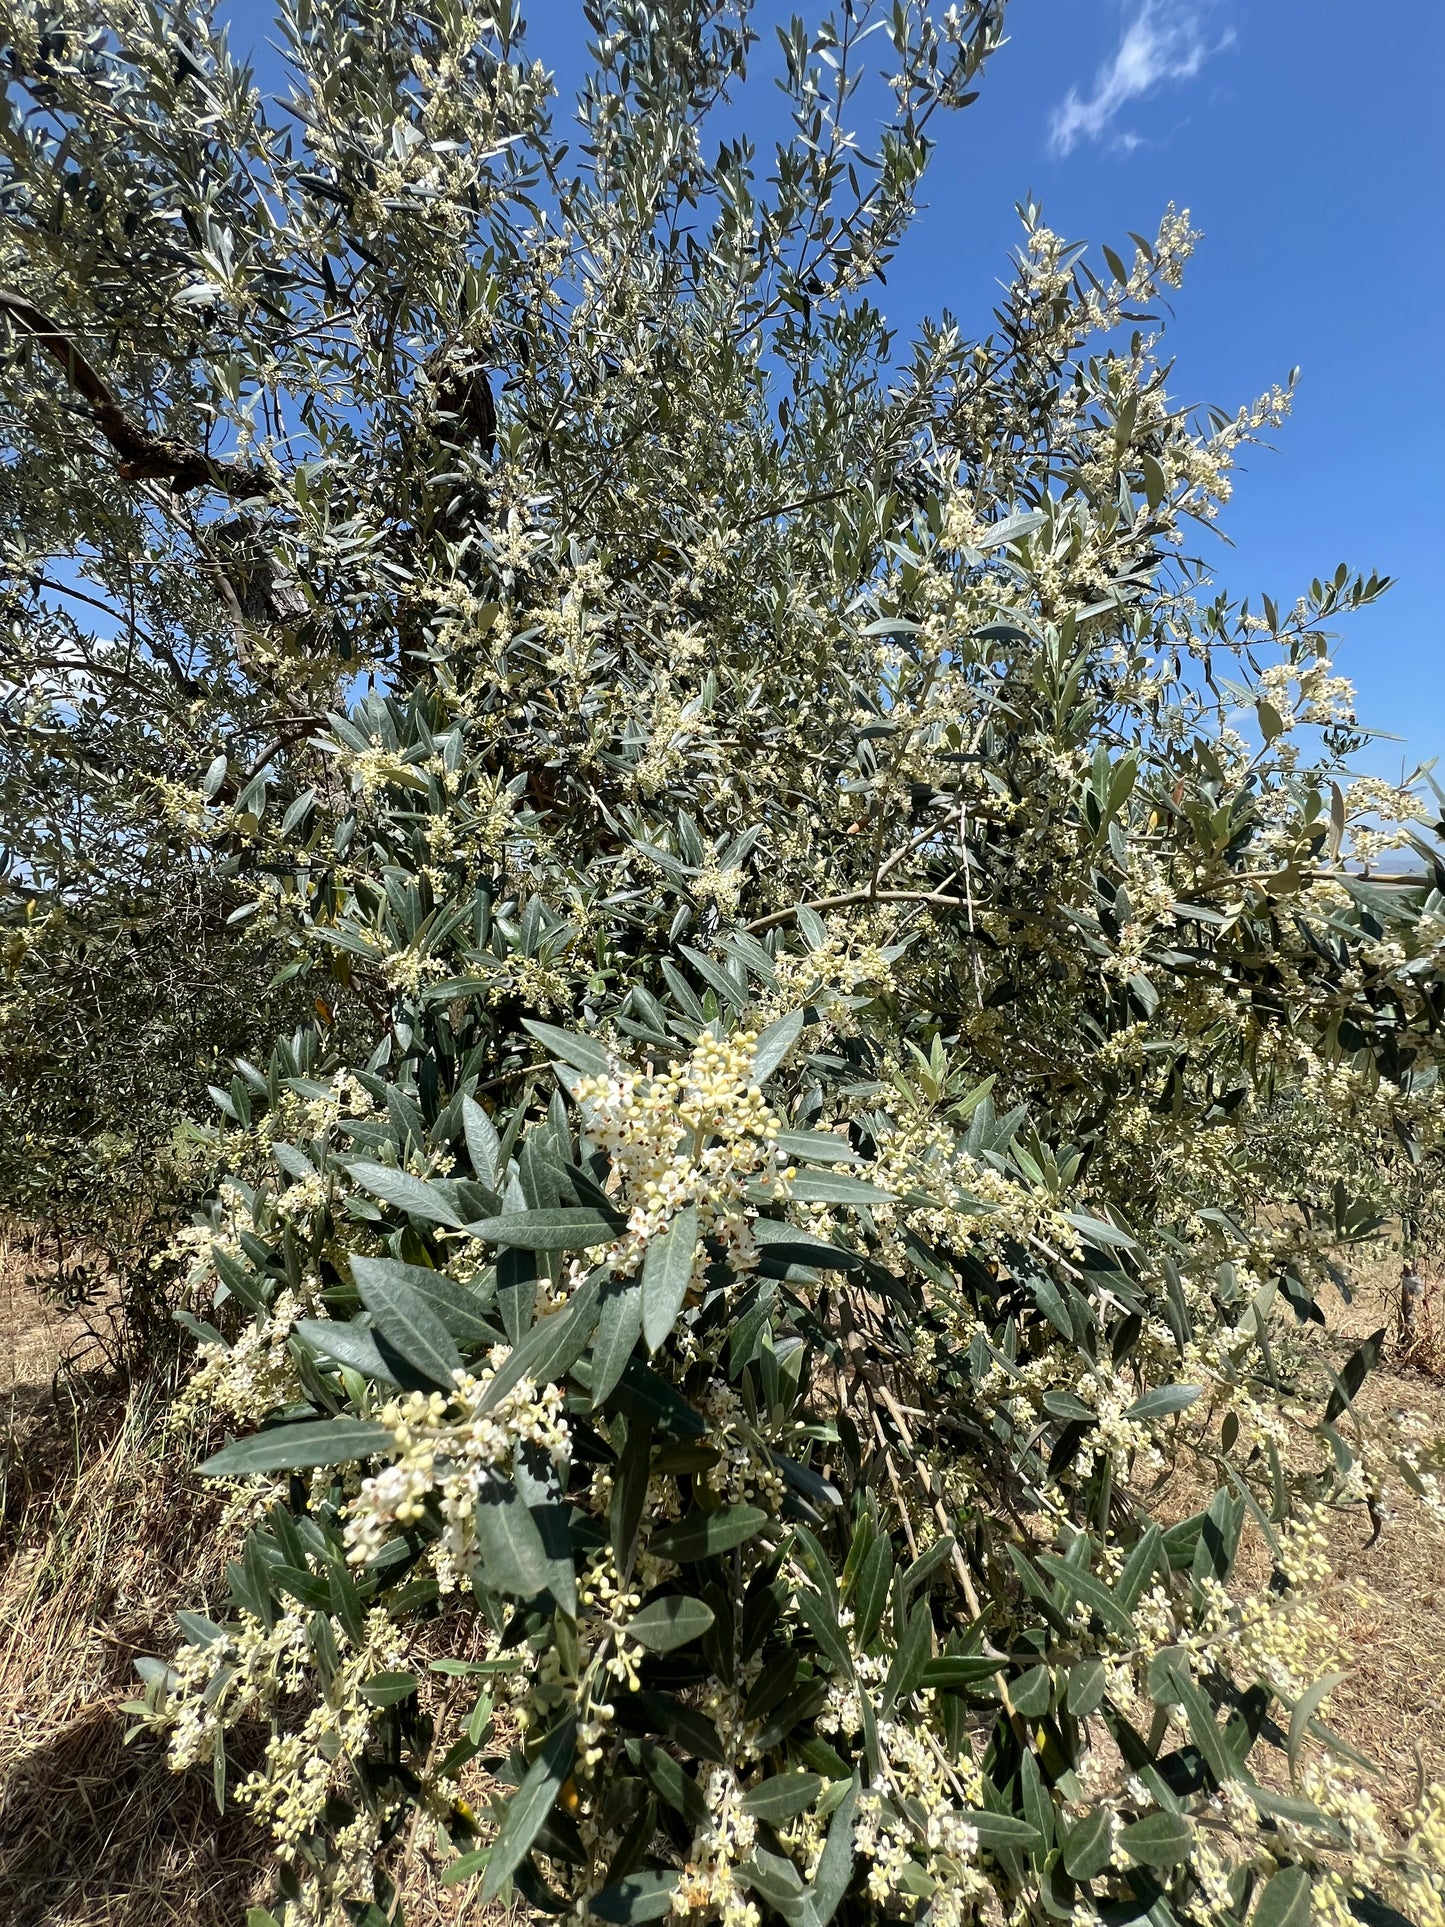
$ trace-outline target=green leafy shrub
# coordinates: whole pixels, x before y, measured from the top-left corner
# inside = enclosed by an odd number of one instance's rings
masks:
[[[268,945],[225,925],[236,898],[221,879],[174,871],[142,881],[107,876],[73,902],[53,877],[15,908],[12,967],[0,992],[0,1204],[7,1226],[35,1250],[34,1287],[72,1311],[80,1309],[89,1331],[68,1356],[73,1363],[104,1361],[121,1376],[157,1376],[175,1357],[175,1270],[162,1257],[166,1237],[216,1177],[212,1149],[184,1120],[205,1105],[207,1082],[230,1073],[229,1056],[249,1049],[294,999],[265,993],[277,962]]]
[[[1029,206],[1014,278],[986,339],[936,323],[905,350],[868,298],[912,212],[936,110],[963,103],[1002,26],[999,7],[854,6],[781,38],[792,131],[764,169],[736,136],[707,161],[707,113],[739,89],[753,50],[743,6],[601,4],[574,154],[508,5],[412,12],[300,1],[280,19],[299,87],[286,132],[202,18],[132,10],[109,32],[78,10],[12,24],[7,253],[21,462],[70,449],[81,489],[137,518],[153,574],[190,575],[214,709],[277,731],[244,764],[213,735],[166,805],[317,1018],[217,1089],[226,1180],[191,1233],[197,1405],[236,1434],[203,1469],[237,1482],[231,1598],[150,1671],[146,1710],[227,1798],[227,1733],[257,1717],[273,1730],[263,1767],[233,1790],[273,1827],[288,1921],[395,1917],[389,1851],[420,1819],[457,1855],[450,1878],[582,1920],[869,1921],[1342,1921],[1365,1890],[1421,1921],[1445,1920],[1445,1799],[1429,1790],[1404,1832],[1386,1826],[1321,1720],[1338,1644],[1317,1604],[1322,1506],[1377,1506],[1396,1473],[1436,1497],[1432,1464],[1396,1456],[1353,1409],[1375,1340],[1313,1405],[1281,1366],[1280,1332],[1314,1319],[1339,1253],[1380,1226],[1369,1166],[1434,1156],[1442,883],[1415,794],[1350,775],[1361,739],[1326,629],[1386,586],[1341,569],[1285,610],[1218,598],[1184,544],[1225,502],[1232,458],[1286,403],[1197,416],[1169,399],[1152,314],[1193,243],[1184,215],[1097,272]],[[100,400],[56,345],[125,314]],[[1413,838],[1425,869],[1366,881],[1360,865]],[[1233,1579],[1246,1529],[1272,1552],[1262,1590]],[[876,96],[888,119],[866,152],[844,130]],[[1164,1480],[1181,1463],[1204,1487],[1181,1519]],[[479,1762],[496,1794],[487,1816],[461,1790]]]

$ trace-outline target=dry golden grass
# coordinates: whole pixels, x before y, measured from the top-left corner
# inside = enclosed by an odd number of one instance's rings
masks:
[[[1412,1803],[1420,1771],[1428,1780],[1445,1780],[1445,1530],[1418,1499],[1403,1490],[1373,1545],[1369,1520],[1362,1514],[1336,1514],[1329,1533],[1335,1572],[1324,1598],[1352,1651],[1348,1676],[1331,1697],[1325,1716],[1337,1732],[1382,1769],[1376,1790],[1397,1810]],[[1356,1401],[1364,1417],[1398,1423],[1410,1413],[1421,1415],[1432,1437],[1445,1436],[1445,1356],[1431,1343],[1402,1349],[1397,1318],[1399,1259],[1383,1258],[1358,1270],[1352,1304],[1331,1306],[1331,1332],[1325,1346],[1337,1371],[1354,1345],[1383,1326],[1390,1335],[1384,1367],[1368,1377]],[[1419,1321],[1421,1334],[1429,1340],[1441,1325],[1445,1283],[1432,1279]]]
[[[83,1321],[55,1312],[22,1285],[22,1265],[0,1263],[0,1923],[16,1927],[237,1927],[268,1887],[266,1842],[241,1810],[217,1813],[205,1773],[171,1774],[157,1742],[145,1734],[127,1741],[136,1656],[171,1650],[176,1607],[201,1603],[221,1586],[212,1501],[177,1477],[160,1412],[143,1398],[122,1399],[97,1373],[51,1383],[59,1361],[83,1334]],[[1429,1778],[1445,1778],[1445,1530],[1407,1496],[1372,1546],[1368,1518],[1341,1514],[1333,1526],[1330,1604],[1354,1651],[1353,1671],[1329,1702],[1328,1718],[1345,1739],[1381,1765],[1380,1795],[1397,1810],[1412,1801],[1419,1762]],[[400,1869],[411,1927],[478,1927],[501,1913],[439,1883],[443,1860],[422,1832],[410,1844]],[[1416,1368],[1434,1355],[1420,1346],[1367,1381],[1361,1408],[1380,1415],[1413,1408],[1445,1435],[1445,1382]],[[1386,1261],[1365,1271],[1354,1304],[1341,1308],[1321,1354],[1338,1366],[1356,1341],[1390,1319],[1396,1267]],[[1444,1286],[1423,1313],[1445,1329]],[[1172,1497],[1181,1512],[1193,1509],[1182,1479]],[[1241,1577],[1263,1577],[1256,1548]]]
[[[96,1375],[56,1384],[61,1361],[84,1350],[87,1321],[48,1302],[25,1282],[45,1262],[43,1250],[0,1248],[0,1918],[10,1927],[111,1927],[228,1926],[242,1918],[262,1865],[262,1842],[238,1813],[217,1817],[201,1782],[171,1775],[153,1741],[126,1742],[132,1722],[120,1707],[135,1690],[134,1660],[140,1652],[164,1650],[179,1591],[202,1580],[207,1552],[205,1505],[177,1504],[162,1470],[154,1412],[143,1399],[126,1401]]]
[[[167,1649],[177,1599],[205,1588],[208,1553],[205,1503],[176,1503],[161,1469],[153,1412],[83,1384],[74,1403],[13,1393],[2,1474],[5,1557],[0,1568],[0,1917],[12,1927],[181,1927],[228,1927],[242,1919],[264,1863],[262,1840],[237,1811],[217,1816],[202,1778],[170,1774],[157,1744],[146,1735],[128,1745],[123,1701],[134,1695],[136,1655]]]
[[[44,1255],[31,1240],[11,1240],[0,1228],[0,1414],[16,1394],[25,1402],[32,1398],[36,1388],[48,1382],[69,1345],[83,1335],[83,1321],[52,1304],[30,1287],[27,1278],[44,1264]]]

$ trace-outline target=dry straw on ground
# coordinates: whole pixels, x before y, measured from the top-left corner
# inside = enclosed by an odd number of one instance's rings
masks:
[[[172,1775],[155,1739],[127,1738],[136,1656],[171,1649],[175,1608],[200,1603],[221,1584],[212,1501],[194,1485],[178,1484],[161,1412],[152,1401],[120,1398],[97,1373],[52,1380],[61,1359],[83,1336],[83,1322],[50,1309],[22,1282],[24,1266],[0,1264],[0,1923],[14,1927],[236,1927],[268,1887],[265,1840],[234,1805],[219,1817],[205,1774]],[[1353,1672],[1329,1703],[1330,1722],[1350,1743],[1381,1765],[1378,1790],[1395,1809],[1411,1803],[1418,1773],[1445,1779],[1445,1531],[1407,1496],[1373,1545],[1364,1513],[1336,1517],[1330,1602],[1353,1651]],[[500,1911],[440,1885],[441,1860],[423,1831],[410,1843],[403,1871],[410,1927],[472,1927]],[[1368,1412],[1421,1414],[1435,1434],[1445,1434],[1445,1382],[1417,1368],[1434,1357],[1418,1346],[1370,1379],[1360,1401]],[[1388,1321],[1395,1268],[1386,1262],[1366,1271],[1353,1305],[1339,1309],[1321,1355],[1339,1365],[1357,1338]],[[1179,1481],[1178,1510],[1191,1510],[1191,1497]],[[1423,1313],[1439,1319],[1445,1288]]]
[[[12,1390],[3,1473],[4,1556],[0,1577],[0,1917],[12,1927],[181,1927],[232,1927],[241,1920],[264,1861],[261,1837],[234,1810],[218,1820],[203,1778],[172,1775],[150,1740],[128,1745],[123,1701],[135,1693],[134,1658],[169,1646],[175,1604],[202,1583],[207,1556],[206,1507],[174,1503],[158,1457],[156,1416],[140,1401],[128,1404],[81,1382],[73,1400],[36,1397],[30,1386]]]

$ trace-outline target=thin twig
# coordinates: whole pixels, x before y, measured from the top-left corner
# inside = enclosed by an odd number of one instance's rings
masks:
[[[981,1613],[980,1604],[945,1506],[941,1496],[929,1489],[934,1512],[940,1527],[952,1539],[952,1563],[972,1616],[978,1618]],[[875,1387],[899,1429],[906,1449],[917,1458],[917,1448],[901,1408],[885,1385],[880,1380]]]
[[[912,891],[888,891],[865,888],[819,899],[769,914],[744,926],[746,934],[755,934],[791,921],[804,909],[817,911],[839,908],[859,903],[876,902],[891,902],[939,905],[943,907],[964,908],[966,899],[938,892]]]
[[[889,1475],[912,1557],[916,1560],[920,1554],[892,1451],[882,1427],[880,1416],[875,1408],[872,1413],[873,1422]]]

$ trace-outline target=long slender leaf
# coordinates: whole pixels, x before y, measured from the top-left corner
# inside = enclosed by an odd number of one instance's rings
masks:
[[[980,1846],[995,1851],[1028,1851],[1040,1844],[1041,1836],[1037,1827],[1017,1816],[981,1809],[968,1812],[968,1822],[976,1832]]]
[[[1066,1871],[1074,1879],[1084,1881],[1094,1878],[1109,1864],[1111,1857],[1110,1816],[1103,1808],[1094,1808],[1069,1829],[1063,1840],[1063,1860]]]
[[[1188,1408],[1201,1397],[1201,1388],[1193,1385],[1173,1384],[1152,1387],[1129,1407],[1124,1416],[1136,1420],[1154,1419],[1169,1416]]]
[[[675,1869],[632,1873],[594,1894],[588,1904],[589,1915],[614,1927],[635,1927],[635,1923],[666,1918],[672,1913],[672,1896],[681,1877]]]
[[[1359,1391],[1367,1375],[1377,1363],[1387,1334],[1385,1328],[1380,1328],[1361,1343],[1347,1360],[1330,1395],[1325,1411],[1325,1423],[1330,1424],[1344,1412]]]
[[[204,1461],[198,1470],[205,1476],[242,1476],[347,1463],[396,1450],[393,1435],[387,1427],[368,1421],[341,1417],[279,1426],[231,1444]]]
[[[315,1356],[344,1366],[373,1381],[422,1390],[423,1375],[408,1374],[395,1358],[387,1359],[378,1346],[375,1333],[370,1326],[358,1320],[350,1321],[304,1319],[297,1322],[292,1332]]]
[[[803,1029],[804,1013],[798,1010],[781,1017],[768,1025],[759,1035],[754,1054],[754,1077],[759,1085],[764,1084],[782,1064]]]
[[[608,1280],[601,1289],[592,1360],[592,1401],[595,1408],[604,1403],[621,1377],[632,1354],[642,1328],[642,1287],[636,1277]]]
[[[1287,1752],[1291,1773],[1296,1771],[1299,1751],[1309,1727],[1310,1721],[1324,1700],[1347,1677],[1341,1672],[1330,1672],[1318,1679],[1300,1696],[1292,1710],[1288,1736]]]
[[[390,1352],[439,1389],[450,1390],[463,1362],[450,1333],[408,1276],[413,1267],[384,1266],[360,1260],[353,1265],[353,1274],[363,1304],[372,1317],[378,1343],[385,1357]]]
[[[806,1927],[827,1927],[842,1901],[852,1875],[855,1857],[854,1840],[854,1818],[860,1790],[859,1778],[856,1771],[849,1788],[833,1814],[824,1846],[808,1896]]]
[[[485,1110],[471,1096],[463,1096],[461,1105],[464,1133],[468,1151],[476,1177],[485,1185],[495,1188],[501,1175],[499,1164],[500,1140],[494,1125]]]
[[[802,1202],[853,1205],[869,1205],[893,1202],[895,1194],[855,1178],[844,1172],[831,1170],[811,1170],[798,1173],[791,1185],[791,1195]]]
[[[679,1212],[667,1229],[649,1242],[641,1273],[641,1331],[649,1352],[656,1352],[669,1335],[682,1308],[693,1271],[699,1236],[698,1212],[692,1205]]]
[[[497,1478],[488,1479],[476,1496],[472,1520],[481,1557],[484,1582],[494,1590],[521,1598],[529,1598],[548,1587],[550,1576],[550,1558],[533,1513],[514,1484]]]
[[[483,1904],[495,1898],[506,1881],[527,1854],[555,1804],[558,1792],[571,1770],[575,1752],[575,1719],[569,1715],[553,1728],[508,1804],[501,1828],[489,1854],[480,1895]]]
[[[819,1594],[805,1588],[796,1594],[797,1609],[811,1631],[821,1653],[849,1679],[853,1677],[853,1661],[846,1636],[828,1602]]]
[[[433,1184],[412,1174],[369,1161],[357,1161],[346,1166],[349,1174],[362,1189],[413,1218],[454,1228],[461,1228],[463,1220],[452,1202]]]
[[[481,1401],[481,1410],[490,1410],[525,1376],[540,1384],[556,1382],[566,1376],[586,1348],[596,1324],[599,1291],[596,1281],[588,1278],[577,1290],[565,1308],[536,1324],[510,1354],[491,1381]]]
[[[471,1223],[466,1228],[471,1236],[489,1243],[530,1251],[581,1251],[612,1242],[622,1227],[623,1220],[603,1216],[594,1209],[581,1210],[557,1207],[513,1212]]]
[[[1305,1868],[1299,1866],[1283,1867],[1271,1877],[1265,1886],[1250,1927],[1308,1927],[1311,1917],[1311,1876]]]
[[[610,1071],[607,1048],[597,1039],[524,1017],[523,1026],[551,1056],[591,1077],[606,1077]]]
[[[701,1637],[714,1624],[715,1614],[704,1601],[679,1594],[650,1602],[627,1623],[627,1636],[652,1651],[667,1652]]]
[[[389,1286],[403,1285],[421,1301],[461,1346],[472,1348],[489,1347],[500,1342],[502,1336],[482,1312],[475,1294],[446,1275],[419,1265],[404,1264],[398,1261],[357,1256],[351,1259],[351,1271],[359,1289],[386,1290]]]
[[[778,1148],[786,1153],[790,1161],[809,1165],[833,1165],[861,1162],[859,1156],[842,1137],[831,1131],[817,1131],[799,1132],[785,1131],[778,1134]]]
[[[1041,1553],[1037,1562],[1074,1598],[1087,1605],[1109,1629],[1131,1641],[1136,1637],[1131,1616],[1106,1587],[1094,1576],[1054,1556]]]
[[[772,1257],[788,1265],[800,1265],[816,1269],[853,1271],[861,1268],[865,1261],[856,1254],[817,1238],[814,1234],[775,1220],[760,1217],[753,1223],[754,1234],[766,1257]]]
[[[1133,1859],[1144,1865],[1159,1868],[1170,1868],[1188,1858],[1194,1839],[1194,1827],[1186,1815],[1159,1811],[1126,1826],[1120,1836],[1123,1847]]]
[[[824,1783],[821,1775],[809,1772],[791,1771],[772,1776],[749,1790],[741,1802],[745,1811],[773,1826],[794,1817],[815,1803]]]
[[[1238,1776],[1238,1763],[1226,1746],[1207,1698],[1184,1665],[1177,1665],[1170,1669],[1177,1701],[1184,1709],[1194,1741],[1216,1781],[1220,1785]]]
[[[758,1508],[746,1505],[731,1505],[712,1512],[694,1512],[654,1533],[647,1546],[648,1553],[678,1563],[692,1563],[731,1549],[754,1537],[770,1523],[770,1515]]]

